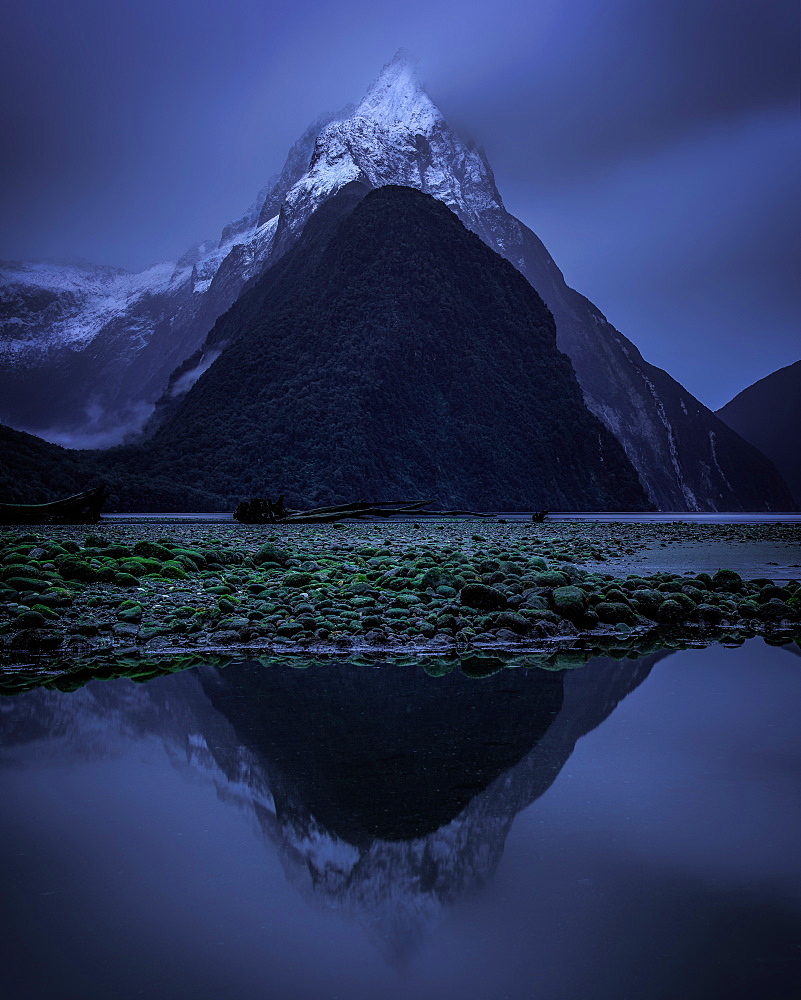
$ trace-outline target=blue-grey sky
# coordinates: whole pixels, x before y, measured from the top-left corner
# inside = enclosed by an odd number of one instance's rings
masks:
[[[239,215],[282,162],[291,143],[318,114],[356,100],[401,45],[418,55],[428,91],[450,122],[469,132],[486,149],[507,207],[542,237],[571,284],[592,299],[652,362],[664,367],[709,406],[718,407],[746,385],[801,356],[798,218],[801,207],[798,12],[795,0],[542,0],[412,0],[399,5],[365,0],[310,0],[293,5],[251,0],[31,0],[5,7],[0,24],[2,258],[77,257],[136,269],[180,253]]]

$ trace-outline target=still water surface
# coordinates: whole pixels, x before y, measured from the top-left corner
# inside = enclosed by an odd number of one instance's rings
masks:
[[[630,523],[666,523],[679,522],[701,524],[768,524],[801,523],[801,512],[768,513],[762,512],[714,512],[696,513],[659,511],[659,512],[548,512],[548,522],[571,521]],[[201,513],[179,513],[106,514],[101,517],[101,523],[135,523],[150,522],[169,523],[173,522],[236,523],[231,512]],[[496,515],[510,522],[531,522],[532,512],[516,512],[500,512]],[[414,515],[404,518],[395,518],[391,523],[416,520]],[[426,517],[426,523],[437,522],[444,519]],[[387,523],[378,521],[366,521],[357,523]]]
[[[801,994],[801,657],[797,647],[772,648],[755,639],[739,649],[712,648],[632,660],[596,660],[574,671],[506,670],[479,681],[456,672],[435,679],[416,667],[331,665],[303,670],[241,662],[223,668],[205,667],[139,684],[126,680],[95,682],[73,693],[39,690],[0,700],[0,865],[3,881],[0,996],[22,1000],[92,998],[334,1000],[459,998],[463,1000],[552,1000],[797,999]]]

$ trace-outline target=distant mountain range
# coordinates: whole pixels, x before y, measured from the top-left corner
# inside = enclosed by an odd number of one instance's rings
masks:
[[[778,370],[747,387],[717,412],[718,416],[744,439],[756,447],[772,461],[790,488],[797,506],[801,508],[801,359],[795,363]]]
[[[239,335],[230,322],[213,325],[255,281],[294,247],[317,210],[342,189],[356,183],[363,191],[398,184],[428,193],[449,207],[473,233],[513,264],[542,296],[555,318],[558,347],[571,359],[587,407],[617,439],[640,477],[648,501],[663,510],[789,509],[792,498],[773,466],[666,373],[648,364],[592,303],[566,285],[560,271],[536,235],[505,210],[484,153],[450,129],[420,85],[411,61],[401,54],[386,67],[359,106],[315,121],[291,150],[282,174],[271,181],[241,219],[225,228],[220,240],[198,245],[174,263],[158,265],[136,275],[86,264],[9,264],[0,269],[0,421],[68,444],[104,447],[147,425],[149,433],[171,416],[197,380],[221,361],[221,354]],[[536,351],[519,350],[520,387],[538,377]],[[515,423],[515,433],[529,439],[535,432]],[[582,506],[594,506],[596,494],[590,487]],[[521,468],[530,460],[522,446],[517,459]],[[348,479],[348,454],[342,452],[344,480]],[[313,387],[317,369],[309,363],[309,385]],[[265,465],[284,456],[263,454]]]

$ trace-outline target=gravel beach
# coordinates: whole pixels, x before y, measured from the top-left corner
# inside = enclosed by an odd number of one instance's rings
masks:
[[[801,526],[795,524],[505,523],[476,520],[247,526],[237,525],[165,521],[4,529],[0,534],[0,638],[4,684],[22,676],[62,674],[115,660],[154,660],[217,654],[264,655],[469,657],[477,653],[519,656],[629,645],[633,650],[679,642],[740,641],[757,633],[785,643],[801,631]]]

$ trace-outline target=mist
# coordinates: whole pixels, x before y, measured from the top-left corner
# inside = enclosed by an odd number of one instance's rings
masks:
[[[81,0],[67,7],[53,0],[9,9],[0,46],[4,136],[12,153],[2,163],[3,226],[0,257],[17,259],[76,257],[135,270],[178,255],[240,215],[282,163],[292,142],[318,114],[358,99],[399,45],[418,54],[427,89],[444,114],[486,149],[508,207],[545,240],[570,283],[589,296],[651,360],[663,366],[710,406],[719,406],[747,384],[798,357],[796,274],[799,242],[789,223],[801,205],[801,139],[798,134],[797,10],[786,0],[759,9],[744,0],[704,0],[689,7],[678,0],[587,2],[494,3],[414,2],[390,10],[355,0],[336,5],[319,1],[295,10],[248,0],[107,5]]]

